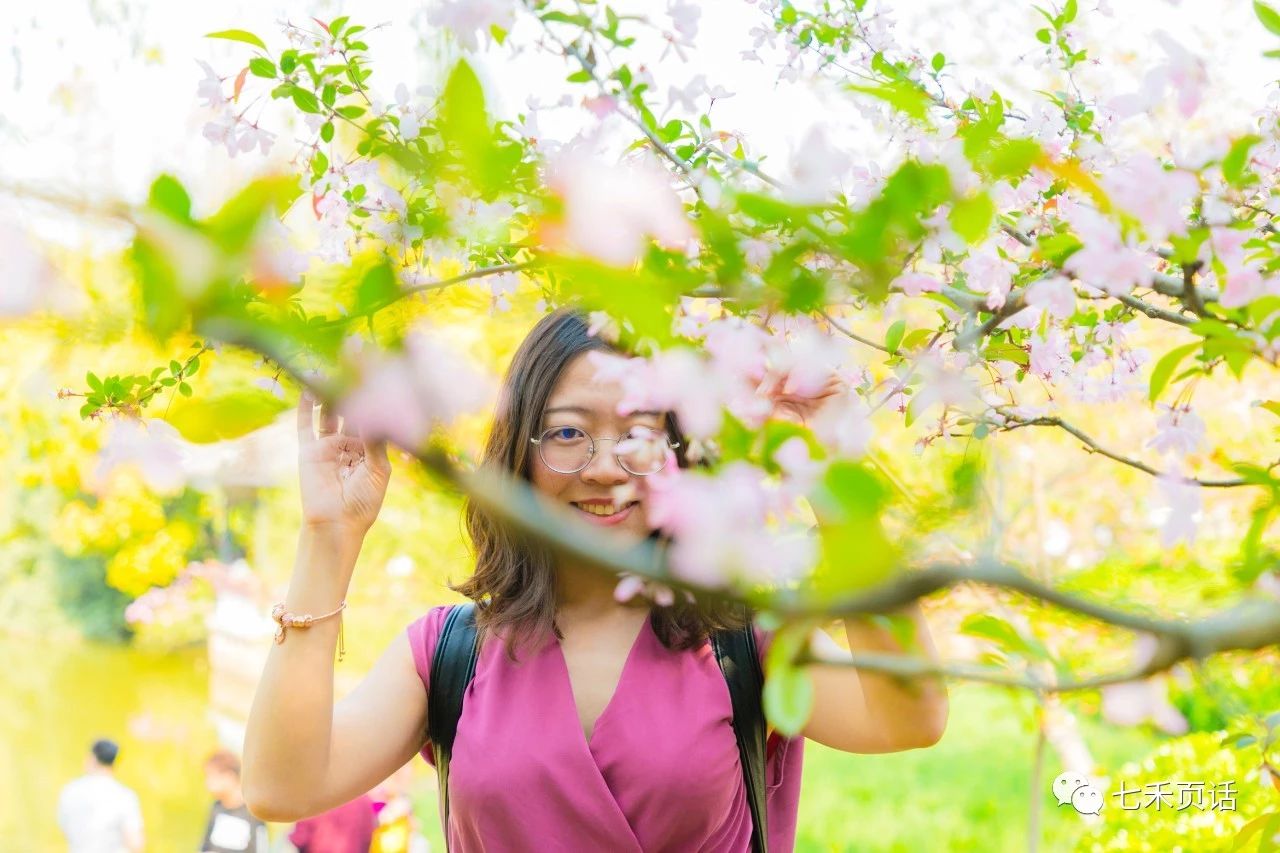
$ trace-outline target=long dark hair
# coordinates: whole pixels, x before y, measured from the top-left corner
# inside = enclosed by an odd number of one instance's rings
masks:
[[[468,500],[464,515],[476,558],[475,574],[452,589],[485,606],[478,609],[477,621],[482,639],[491,633],[505,637],[508,656],[515,660],[517,645],[532,642],[552,631],[561,636],[555,624],[556,600],[554,565],[551,552],[540,544],[512,532]],[[480,464],[507,471],[529,482],[534,456],[530,439],[539,428],[546,404],[566,366],[577,356],[588,351],[621,352],[603,340],[590,334],[587,319],[575,308],[562,308],[542,318],[524,339],[513,358],[502,385],[497,410]],[[655,633],[667,648],[692,648],[704,642],[714,630],[745,626],[747,615],[743,607],[717,599],[696,598],[691,603],[678,593],[675,605],[651,608],[650,620]],[[673,412],[666,415],[666,430],[679,447],[675,450],[679,467],[688,467],[684,440]]]

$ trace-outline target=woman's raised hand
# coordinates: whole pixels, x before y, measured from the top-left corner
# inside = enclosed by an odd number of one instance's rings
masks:
[[[326,407],[321,406],[318,428],[312,423],[316,399],[303,391],[297,411],[300,481],[304,523],[308,528],[329,530],[362,537],[374,522],[383,502],[391,472],[385,441],[370,442],[339,427],[339,417]]]

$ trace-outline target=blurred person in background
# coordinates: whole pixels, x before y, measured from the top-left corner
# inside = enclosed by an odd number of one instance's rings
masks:
[[[241,793],[240,762],[234,753],[224,749],[213,753],[204,764],[206,790],[214,797],[206,827],[199,849],[204,853],[268,853],[269,843],[266,824],[249,812]]]
[[[413,763],[407,763],[371,792],[377,821],[371,846],[371,853],[429,853],[429,843],[419,830],[410,794],[414,781]]]
[[[301,853],[369,853],[376,822],[373,800],[367,793],[344,804],[315,816],[298,821],[287,838]]]
[[[68,783],[60,792],[57,809],[58,824],[67,840],[69,853],[141,853],[144,843],[142,815],[138,795],[116,778],[114,768],[119,752],[118,744],[108,739],[97,739],[93,744],[85,761],[84,774]]]

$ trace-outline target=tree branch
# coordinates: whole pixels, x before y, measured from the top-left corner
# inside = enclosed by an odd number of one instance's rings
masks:
[[[1124,456],[1101,446],[1098,442],[1073,425],[1057,416],[1043,416],[1031,419],[1022,418],[1007,412],[1001,407],[996,407],[997,411],[1011,421],[1011,425],[1003,428],[1005,432],[1028,426],[1052,426],[1060,428],[1074,436],[1084,444],[1088,452],[1102,455],[1121,463],[1154,476],[1162,476],[1164,473],[1138,460]],[[1215,488],[1227,488],[1254,484],[1242,478],[1222,479],[1203,479],[1188,477],[1184,479],[1204,487]]]
[[[462,491],[491,517],[567,556],[610,573],[627,572],[709,598],[734,599],[792,621],[890,612],[939,590],[970,582],[1007,589],[1110,625],[1155,636],[1158,645],[1153,657],[1121,673],[1053,683],[964,664],[939,664],[915,657],[858,653],[847,664],[912,678],[937,674],[1051,691],[1079,690],[1146,677],[1184,660],[1232,650],[1255,650],[1280,643],[1280,606],[1262,601],[1249,601],[1194,622],[1131,612],[1077,596],[1036,580],[1005,564],[987,561],[966,565],[937,564],[905,571],[879,586],[833,598],[802,595],[793,590],[731,590],[686,581],[671,573],[665,549],[650,540],[631,546],[619,545],[611,536],[576,518],[572,512],[541,497],[526,480],[499,471],[461,469],[435,444],[423,449],[406,449],[431,472]],[[334,401],[342,390],[323,377],[303,373],[292,366],[280,348],[256,335],[251,324],[219,317],[195,324],[202,335],[248,349],[272,360],[322,400]]]

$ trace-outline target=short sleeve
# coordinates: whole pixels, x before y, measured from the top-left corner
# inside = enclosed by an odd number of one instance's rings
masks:
[[[138,795],[131,790],[127,792],[126,803],[125,826],[130,832],[141,833],[143,829],[143,816]]]
[[[440,605],[430,609],[427,613],[410,624],[406,630],[417,673],[423,685],[424,692],[429,692],[431,664],[434,657],[444,620],[453,605]],[[434,766],[434,754],[429,740],[424,742],[420,753],[426,761]]]
[[[431,663],[435,653],[444,619],[453,605],[440,605],[430,609],[427,613],[410,624],[406,630],[413,656],[416,670],[422,682],[425,691],[429,691]]]

